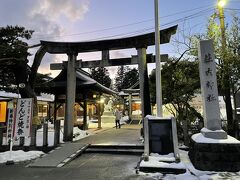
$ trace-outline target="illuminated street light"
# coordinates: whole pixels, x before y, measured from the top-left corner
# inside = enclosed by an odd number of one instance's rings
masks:
[[[99,102],[99,103],[103,103],[102,104],[105,102],[105,98],[101,98]]]
[[[226,0],[218,0],[218,6],[220,7],[224,7],[226,4]]]
[[[233,126],[234,126],[233,122],[233,112],[231,103],[231,99],[230,82],[230,77],[229,73],[230,71],[229,66],[229,62],[227,58],[227,54],[226,50],[227,46],[226,43],[225,26],[225,22],[224,17],[225,19],[224,12],[224,8],[223,8],[226,4],[227,0],[218,0],[218,10],[219,14],[218,14],[220,22],[221,37],[222,45],[222,62],[224,70],[223,72],[224,88],[224,92],[226,104],[228,104],[226,107],[226,111],[228,122],[228,132],[234,131],[232,130],[234,129]]]
[[[224,14],[224,10],[223,8],[226,3],[226,0],[218,0],[218,9],[219,13],[220,25],[222,40],[222,46],[224,52],[225,50],[226,44],[225,29]]]

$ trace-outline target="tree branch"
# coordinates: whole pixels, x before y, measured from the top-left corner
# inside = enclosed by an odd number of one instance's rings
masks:
[[[192,49],[188,49],[184,51],[179,58],[175,61],[174,61],[173,65],[177,64],[186,53]]]
[[[38,69],[41,63],[42,59],[46,52],[46,50],[44,46],[41,46],[38,50],[35,55],[31,69],[31,73],[29,77],[29,82],[31,87],[34,88],[34,84],[36,77]]]
[[[8,61],[12,60],[19,61],[23,61],[25,59],[21,58],[17,58],[11,57],[9,58],[0,58],[0,62],[3,61]]]
[[[26,46],[21,44],[17,45],[20,46],[24,47],[28,49],[37,47],[41,46],[41,44],[37,44],[30,46]]]

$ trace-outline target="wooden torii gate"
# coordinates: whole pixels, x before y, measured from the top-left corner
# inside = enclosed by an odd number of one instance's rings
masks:
[[[142,118],[151,113],[150,99],[148,83],[147,63],[156,61],[154,55],[147,55],[146,52],[147,47],[155,44],[155,33],[153,32],[147,34],[136,36],[118,39],[103,40],[99,41],[79,42],[57,42],[41,41],[41,46],[35,56],[35,58],[42,59],[46,52],[53,54],[68,54],[68,62],[64,64],[64,63],[51,64],[51,70],[61,69],[65,64],[67,67],[67,83],[66,102],[66,106],[64,128],[64,141],[72,141],[73,131],[73,123],[72,123],[75,99],[76,85],[76,74],[74,73],[76,68],[89,68],[101,66],[114,66],[127,65],[138,64],[139,68],[139,74],[141,105],[142,114]],[[137,56],[133,56],[129,58],[110,59],[109,51],[111,50],[126,49],[130,48],[135,48],[137,51]],[[76,59],[78,53],[89,52],[93,52],[96,51],[102,51],[102,59],[100,60],[83,62]],[[176,33],[177,27],[176,25],[171,27],[160,31],[161,37],[161,44],[169,43],[171,36]],[[162,55],[162,59],[167,58],[167,55]]]

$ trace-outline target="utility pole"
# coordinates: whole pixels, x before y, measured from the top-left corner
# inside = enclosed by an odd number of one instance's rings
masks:
[[[157,116],[162,117],[162,93],[161,76],[161,65],[160,48],[160,39],[159,26],[158,9],[158,0],[154,0],[155,14],[155,42],[156,66],[156,94],[157,112]]]
[[[230,81],[229,70],[229,63],[227,59],[226,48],[227,48],[226,43],[225,29],[224,10],[223,8],[226,2],[225,0],[218,0],[218,8],[220,24],[222,49],[222,61],[223,75],[222,73],[223,89],[225,98],[226,108],[227,119],[228,127],[228,133],[230,133],[230,135],[234,135],[234,131],[233,114],[232,106],[231,101]]]
[[[225,28],[224,12],[223,6],[224,6],[223,2],[225,1],[221,0],[218,0],[218,8],[219,14],[220,26],[221,32],[222,44],[223,56],[225,53],[226,43]]]

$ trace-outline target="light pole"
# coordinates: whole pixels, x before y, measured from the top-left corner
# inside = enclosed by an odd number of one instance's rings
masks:
[[[225,27],[224,12],[223,7],[225,6],[226,2],[226,0],[218,0],[218,7],[219,15],[220,25],[221,33],[222,43],[223,57],[225,53],[226,43],[225,31]]]
[[[160,39],[159,26],[158,9],[158,0],[154,0],[155,14],[155,47],[156,69],[156,94],[157,112],[157,116],[162,117],[162,95],[161,78],[161,66],[160,49]]]
[[[224,11],[223,7],[225,6],[226,2],[226,0],[218,0],[218,8],[220,24],[222,49],[222,62],[223,74],[223,78],[224,88],[223,88],[225,99],[226,106],[226,110],[228,125],[228,133],[232,133],[229,135],[233,135],[234,126],[233,119],[233,113],[231,101],[230,81],[229,70],[229,63],[227,59],[226,48],[227,48],[226,43],[225,28]]]

